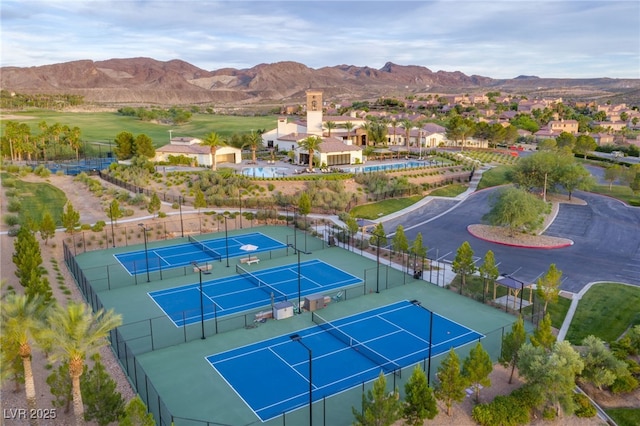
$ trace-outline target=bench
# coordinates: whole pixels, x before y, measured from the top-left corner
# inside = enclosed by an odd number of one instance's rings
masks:
[[[248,256],[250,257],[242,258],[240,259],[240,263],[249,265],[253,263],[259,263],[260,259],[259,258],[255,256],[254,257]]]
[[[200,271],[198,270],[207,271],[211,270],[213,269],[213,265],[208,263],[207,264],[197,267],[193,266],[193,272],[195,273]]]

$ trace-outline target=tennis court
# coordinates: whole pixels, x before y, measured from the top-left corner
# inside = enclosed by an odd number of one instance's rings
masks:
[[[318,259],[299,263],[299,276],[297,263],[249,272],[236,264],[237,275],[208,281],[202,283],[202,294],[198,283],[147,293],[174,323],[177,327],[227,315],[269,306],[272,301],[277,302],[297,299],[299,283],[301,296],[319,293],[360,283],[362,279],[341,270]]]
[[[263,422],[309,404],[309,351],[311,351],[312,381],[312,394],[314,402],[377,378],[381,370],[388,374],[447,351],[483,338],[482,334],[429,311],[415,303],[406,300],[329,322],[324,320],[317,312],[313,312],[313,320],[316,325],[296,332],[206,357],[215,370]],[[299,342],[292,339],[292,335],[297,335]]]
[[[286,245],[261,233],[251,233],[246,234],[200,241],[189,236],[189,243],[117,254],[114,255],[118,262],[127,270],[130,275],[134,275],[146,272],[148,262],[148,271],[152,272],[190,265],[192,262],[205,263],[222,260],[227,257],[232,258],[242,256],[255,255],[256,253],[285,248]]]

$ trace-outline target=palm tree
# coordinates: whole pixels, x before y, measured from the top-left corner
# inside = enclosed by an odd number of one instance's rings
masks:
[[[352,139],[351,138],[351,132],[355,126],[352,122],[348,121],[344,123],[343,122],[342,127],[346,129],[348,134],[347,137],[348,140]]]
[[[81,129],[76,126],[72,127],[74,128],[65,127],[65,131],[67,140],[71,148],[75,150],[76,156],[76,161],[80,160],[79,159],[79,153],[80,141]]]
[[[328,131],[328,137],[331,137],[331,130],[337,127],[337,125],[335,122],[331,121],[326,121],[324,124]]]
[[[205,146],[209,146],[212,157],[212,170],[215,171],[217,167],[216,154],[218,148],[226,145],[217,133],[212,132],[207,135],[200,145]]]
[[[80,387],[80,377],[83,372],[85,358],[93,354],[101,347],[107,344],[107,337],[110,331],[122,323],[121,316],[116,314],[112,310],[106,311],[100,310],[94,314],[88,305],[81,303],[70,302],[66,308],[58,306],[49,314],[49,329],[45,331],[45,336],[54,342],[50,357],[52,361],[63,360],[69,362],[69,373],[72,383],[72,391],[74,411],[77,426],[84,424],[84,409]]]
[[[7,352],[17,348],[17,354],[21,358],[24,371],[25,391],[28,408],[32,410],[37,409],[34,379],[31,366],[32,344],[36,338],[45,328],[45,319],[48,306],[42,296],[30,296],[20,295],[12,292],[7,294],[2,302],[1,311],[1,333],[3,337],[2,351],[4,360]],[[34,416],[29,422],[34,425],[38,425],[37,420]]]
[[[309,170],[313,170],[313,160],[315,151],[320,151],[320,145],[323,139],[318,136],[310,136],[300,141],[299,145],[304,149],[308,150],[309,160]]]
[[[252,153],[252,163],[256,163],[256,152],[262,141],[260,134],[252,131],[250,135],[248,137],[248,141],[246,144],[250,149]]]

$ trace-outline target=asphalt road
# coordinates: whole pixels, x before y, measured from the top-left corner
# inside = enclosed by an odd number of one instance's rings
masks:
[[[598,281],[616,281],[640,286],[640,208],[629,207],[612,198],[578,191],[573,195],[587,201],[587,206],[561,204],[558,215],[544,234],[572,239],[575,243],[570,247],[555,249],[531,249],[511,247],[483,241],[472,236],[466,229],[468,225],[481,223],[481,218],[489,210],[488,199],[496,188],[473,193],[464,201],[438,202],[437,207],[438,215],[430,214],[428,206],[384,223],[387,232],[393,232],[398,224],[402,224],[409,241],[413,240],[418,232],[422,233],[424,243],[429,248],[428,257],[451,262],[459,246],[465,241],[469,242],[477,259],[477,265],[481,265],[483,257],[488,250],[493,250],[500,271],[526,282],[533,282],[546,271],[553,262],[563,273],[561,289],[577,293],[588,283]],[[443,214],[447,207],[453,209]]]

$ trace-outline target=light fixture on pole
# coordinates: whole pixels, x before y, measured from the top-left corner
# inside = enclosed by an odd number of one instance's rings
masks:
[[[184,229],[182,213],[182,204],[183,200],[182,196],[178,196],[179,210],[180,215],[181,233],[181,237],[184,237]]]
[[[429,327],[429,337],[428,360],[428,364],[426,376],[427,376],[427,381],[428,387],[430,384],[431,362],[432,353],[433,331],[433,311],[426,308],[422,306],[420,301],[416,300],[412,300],[411,303],[424,309],[428,311],[430,316]]]
[[[199,271],[199,284],[200,300],[201,322],[201,339],[205,340],[204,319],[204,310],[203,297],[202,278],[202,274],[210,274],[210,271],[205,271],[200,267],[196,261],[192,261],[192,265]],[[215,304],[214,307],[215,310]]]
[[[115,248],[115,244],[114,227],[114,220],[113,205],[113,201],[110,205],[109,209],[110,209],[111,224],[112,242],[114,248]]]
[[[144,237],[145,253],[146,268],[147,282],[150,282],[149,269],[148,253],[147,240],[147,233],[148,229],[141,223],[137,224],[142,228]]]
[[[300,343],[308,352],[309,372],[309,376],[308,380],[309,384],[309,425],[312,426],[313,422],[313,413],[312,409],[313,399],[312,393],[313,389],[312,378],[312,352],[311,348],[306,345],[302,340],[302,337],[298,334],[294,334],[289,336],[292,341]]]
[[[226,259],[226,267],[229,267],[229,259],[228,240],[228,236],[227,219],[228,219],[226,215],[223,215],[223,217],[225,221],[225,239]]]
[[[244,228],[243,227],[242,224],[242,201],[241,194],[241,190],[239,187],[238,191],[239,207],[239,211],[240,229]]]

